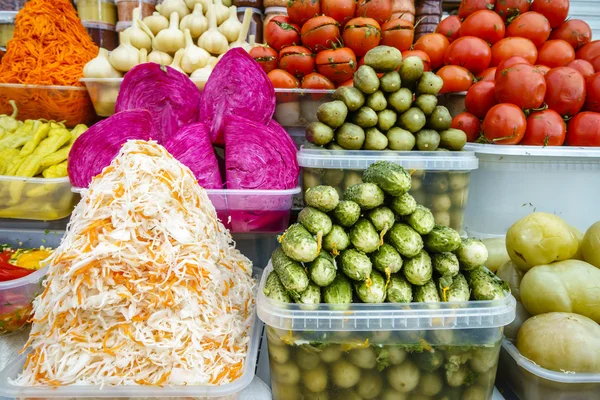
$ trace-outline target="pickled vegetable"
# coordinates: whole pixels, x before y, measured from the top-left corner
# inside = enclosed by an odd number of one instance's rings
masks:
[[[413,149],[415,145],[416,140],[413,134],[407,130],[395,127],[388,131],[386,135],[388,139],[388,145],[389,149],[393,150],[404,151],[409,151]]]
[[[301,293],[297,295],[292,295],[296,303],[311,305],[317,305],[321,303],[321,292],[319,287],[311,281],[306,289],[306,290]]]
[[[329,212],[335,209],[338,204],[339,200],[339,196],[337,192],[333,187],[329,186],[316,186],[307,190],[305,194],[304,199],[306,205],[317,209],[323,212]]]
[[[355,224],[358,220],[360,218],[361,212],[360,206],[356,203],[348,200],[344,200],[339,202],[337,207],[333,210],[333,215],[335,219],[338,224],[344,227],[349,227]]]
[[[291,300],[285,288],[284,288],[275,271],[272,271],[267,278],[263,291],[266,296],[271,299],[282,302],[289,303]]]
[[[350,244],[350,240],[348,235],[342,227],[338,225],[333,225],[331,231],[323,238],[322,247],[326,250],[330,252],[335,255],[341,251],[346,249]]]
[[[414,285],[421,286],[431,281],[433,268],[431,259],[427,251],[421,250],[415,257],[404,260],[403,271],[404,275],[408,281]],[[432,289],[435,289],[436,295],[437,297],[437,291],[434,284]]]
[[[403,113],[407,111],[411,108],[413,97],[413,93],[409,89],[405,88],[401,88],[401,89],[393,93],[388,96],[388,105],[392,107],[395,111],[399,113]]]
[[[372,271],[370,275],[370,280],[355,283],[355,287],[356,293],[360,299],[364,303],[383,303],[386,298],[386,281],[380,273],[376,271]]]
[[[449,252],[458,249],[461,243],[461,238],[458,232],[451,228],[439,225],[435,225],[432,231],[423,238],[425,247],[428,251],[437,252]]]
[[[510,260],[510,258],[506,249],[506,241],[505,236],[501,238],[496,238],[486,239],[482,240],[486,247],[488,252],[488,260],[486,266],[490,271],[495,272],[505,263]]]
[[[377,363],[377,355],[372,347],[367,347],[365,348],[361,348],[350,351],[348,355],[349,360],[355,365],[363,369],[372,369],[376,367]]]
[[[582,255],[584,260],[598,268],[600,268],[600,222],[597,222],[588,229],[584,236],[583,240],[581,244]]]
[[[399,71],[401,78],[402,84],[406,86],[414,83],[418,81],[423,76],[424,70],[424,66],[423,61],[418,57],[416,56],[406,57],[401,66]]]
[[[364,59],[365,64],[371,67],[378,72],[388,72],[397,70],[400,66],[402,62],[402,55],[400,51],[394,47],[387,46],[378,46],[370,50],[365,54]]]
[[[371,94],[377,91],[379,88],[380,83],[377,74],[374,69],[367,65],[362,65],[356,72],[353,79],[354,87],[358,89],[365,94]]]
[[[348,278],[342,274],[337,274],[337,275],[333,282],[328,286],[323,289],[323,299],[325,303],[332,304],[341,304],[339,305],[350,304],[352,301],[352,287],[350,282]]]
[[[396,223],[389,232],[389,241],[403,257],[414,257],[418,255],[423,248],[423,240],[419,234],[412,228],[408,225],[400,223]]]
[[[511,259],[521,270],[526,271],[537,265],[543,265],[558,261],[571,259],[576,253],[579,246],[579,242],[568,224],[558,216],[549,213],[535,212],[519,220],[509,228],[506,237],[506,245],[508,253]]]
[[[394,225],[395,221],[395,216],[392,210],[385,206],[381,206],[374,209],[369,212],[368,217],[377,231],[380,232],[386,232]]]
[[[321,287],[325,287],[334,281],[337,272],[337,268],[334,259],[325,251],[321,251],[319,255],[313,262],[309,264],[308,269],[309,276],[312,281],[317,285]]]
[[[459,273],[453,277],[450,277],[450,284],[447,286],[442,284],[442,278],[438,282],[438,291],[441,301],[446,302],[462,302],[469,301],[471,296],[471,292],[468,283],[466,279],[462,274]]]
[[[378,232],[370,221],[364,218],[358,221],[350,230],[349,236],[351,242],[356,249],[365,253],[371,253],[377,250],[380,245],[380,238]]]
[[[401,81],[400,74],[396,71],[392,71],[384,74],[380,79],[380,86],[381,90],[389,93],[393,93],[397,91],[401,88]]]
[[[387,109],[379,112],[378,115],[378,121],[377,126],[381,131],[386,132],[392,128],[396,123],[397,119],[397,115],[394,111]],[[387,147],[387,140],[386,145]]]
[[[420,377],[420,372],[417,366],[413,362],[407,361],[402,364],[393,366],[387,369],[388,382],[392,388],[402,393],[409,393],[417,387]]]
[[[516,345],[523,356],[531,360],[541,367],[558,372],[568,371],[582,373],[586,372],[593,373],[600,373],[600,326],[595,322],[587,317],[572,313],[552,312],[530,318],[523,324],[518,334]]]
[[[430,280],[421,286],[417,285],[414,289],[414,301],[421,303],[436,303],[441,301],[438,292],[437,288],[435,284],[432,280]]]
[[[416,231],[421,235],[425,235],[431,232],[435,225],[434,219],[433,215],[429,209],[423,206],[418,205],[413,213],[409,215],[406,220],[408,224]]]
[[[311,392],[315,393],[324,391],[327,387],[328,383],[328,375],[326,367],[322,365],[313,369],[302,372],[302,382],[307,389]]]
[[[333,99],[343,101],[349,110],[354,112],[364,105],[365,101],[365,97],[363,93],[358,89],[353,87],[341,86],[333,93]]]
[[[288,257],[284,252],[281,247],[277,247],[272,254],[271,258],[274,270],[285,289],[292,292],[300,293],[307,289],[309,282],[309,280],[304,269],[301,264]]]
[[[497,300],[505,297],[504,291],[505,289],[505,284],[492,273],[484,268],[478,268],[478,269],[468,272],[466,276],[468,284],[472,291],[472,298],[476,300]]]
[[[387,275],[397,273],[402,267],[403,261],[400,255],[394,247],[386,243],[383,243],[378,250],[371,254],[371,258],[374,268],[383,273]]]
[[[444,360],[444,356],[441,350],[432,349],[421,352],[413,353],[413,360],[417,367],[424,371],[431,372],[435,371],[443,366]]]
[[[286,255],[294,261],[303,262],[309,262],[314,260],[318,255],[318,246],[317,242],[311,234],[300,224],[297,223],[290,226],[282,236],[281,243],[281,247]]]
[[[363,174],[363,181],[365,182],[374,184],[381,188],[385,192],[393,196],[400,196],[408,192],[411,188],[411,178],[409,173],[400,165],[386,161],[377,161],[369,166]]]
[[[582,261],[576,260],[567,260],[545,265],[541,265],[534,267],[527,272],[521,281],[520,290],[521,300],[528,312],[534,315],[550,312],[562,312],[577,313],[600,323],[600,269]]]
[[[476,238],[468,238],[462,240],[460,247],[455,251],[462,270],[470,271],[482,267],[487,264],[488,254],[487,248],[483,242]]]
[[[334,138],[334,130],[326,124],[317,121],[309,124],[306,129],[306,140],[311,143],[318,145],[325,145],[331,142]]]
[[[336,130],[335,135],[335,139],[338,145],[347,150],[360,150],[363,146],[365,139],[365,133],[362,127],[348,122],[345,122],[341,127]]]
[[[432,261],[433,267],[437,274],[441,276],[448,277],[453,277],[457,275],[459,271],[459,263],[458,259],[454,253],[448,252],[442,253],[435,253],[431,254]]]
[[[383,150],[387,148],[388,144],[388,140],[386,136],[380,131],[377,128],[373,127],[366,130],[365,135],[364,150]]]
[[[387,100],[384,94],[381,90],[379,90],[367,97],[366,105],[370,108],[376,112],[382,111],[386,109],[387,105]]]
[[[362,128],[370,128],[376,126],[378,121],[377,113],[371,107],[363,106],[353,114],[352,118],[352,122]]]
[[[330,231],[332,227],[332,222],[328,215],[314,208],[310,207],[306,207],[302,210],[301,210],[298,216],[298,221],[311,233],[315,235],[319,234],[323,235],[327,235]]]
[[[390,208],[397,214],[401,216],[407,216],[413,213],[416,209],[417,203],[414,197],[410,193],[406,193],[399,196],[393,198],[390,204]]]
[[[399,118],[399,124],[401,128],[405,129],[414,134],[420,130],[425,126],[426,122],[426,118],[424,114],[420,109],[416,107],[412,107],[401,115]]]
[[[411,284],[400,274],[393,274],[390,279],[387,289],[387,301],[391,303],[408,303],[412,301],[413,297],[413,289]]]
[[[362,184],[357,184],[350,187],[344,192],[344,199],[356,202],[363,210],[369,210],[377,207],[384,203],[384,193],[376,184],[370,183],[360,183]]]
[[[345,360],[341,360],[332,365],[331,376],[332,380],[335,385],[340,388],[350,388],[356,385],[360,381],[361,373],[360,368],[349,362]]]
[[[369,258],[364,253],[354,249],[347,249],[341,253],[341,260],[342,270],[346,276],[356,281],[363,281],[368,278],[372,271],[372,264]]]
[[[317,110],[317,119],[322,123],[334,129],[340,127],[345,121],[348,114],[348,109],[346,105],[343,101],[336,100],[321,104]]]

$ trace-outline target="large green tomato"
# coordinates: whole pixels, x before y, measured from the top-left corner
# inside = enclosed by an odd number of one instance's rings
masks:
[[[552,262],[570,259],[578,252],[579,242],[571,227],[558,216],[549,213],[535,212],[518,221],[509,228],[506,238],[506,248],[511,259],[521,271],[526,271],[537,265],[548,264]]]
[[[482,240],[486,247],[488,251],[488,258],[486,264],[486,266],[490,271],[495,272],[506,262],[510,260],[506,248],[506,241],[504,237],[500,238],[494,238],[486,239]]]
[[[522,326],[518,333],[516,345],[523,356],[544,368],[561,372],[581,372],[600,373],[600,326],[590,319],[580,315],[569,313],[558,313],[554,312],[535,316],[527,320]]]
[[[567,312],[576,313],[590,318],[600,324],[600,270],[585,262],[576,260],[568,260],[546,265],[536,266],[527,272],[521,281],[520,290],[521,300],[529,313],[536,315],[551,312]]]
[[[584,237],[582,243],[582,251],[583,259],[587,262],[593,265],[598,268],[600,268],[600,222],[597,222],[589,228]]]

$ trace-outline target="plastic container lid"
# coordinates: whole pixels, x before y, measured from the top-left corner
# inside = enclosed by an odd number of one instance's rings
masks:
[[[515,319],[516,300],[510,293],[505,298],[492,301],[479,301],[436,303],[412,303],[350,304],[343,310],[336,310],[336,305],[323,304],[315,305],[308,309],[306,305],[284,303],[267,298],[263,292],[266,280],[273,268],[270,262],[263,273],[258,292],[257,303],[257,312],[260,319],[269,326],[274,328],[295,331],[401,331],[452,329],[479,329],[503,327],[511,323]]]
[[[108,3],[115,4],[115,1],[117,0],[79,0],[79,2],[83,3],[84,2],[97,2]],[[75,5],[77,5],[78,1],[77,0],[74,0]]]
[[[14,11],[1,11],[0,14],[0,24],[14,24],[16,17],[16,16],[18,12]]]
[[[86,21],[82,21],[82,25],[87,29],[98,29],[111,31],[115,31],[116,29],[115,25],[103,22],[99,22],[93,21],[94,22]]]
[[[287,8],[285,7],[268,7],[266,8],[265,9],[265,14],[272,13],[280,13],[288,15],[287,14]]]
[[[384,160],[396,163],[407,169],[453,171],[470,171],[478,168],[479,162],[472,151],[442,152],[400,151],[338,150],[328,150],[320,147],[308,146],[302,146],[297,156],[299,165],[304,168],[363,170],[375,162]]]
[[[118,21],[116,25],[116,30],[117,32],[121,32],[128,28],[132,26],[133,22],[134,21]]]
[[[570,372],[566,373],[549,370],[538,365],[523,356],[512,342],[506,339],[503,339],[502,346],[519,366],[528,371],[528,372],[546,380],[555,382],[571,384],[580,383],[600,383],[600,373],[578,373]]]
[[[247,9],[253,10],[251,11],[254,13],[261,14],[262,16],[262,10],[258,8],[248,7],[238,7],[237,9],[237,13],[239,13],[243,12]]]
[[[506,145],[485,144],[469,143],[465,146],[465,150],[471,151],[476,154],[505,156],[550,157],[577,158],[596,158],[600,160],[600,147],[580,147],[558,146],[546,146],[548,147],[536,146]]]

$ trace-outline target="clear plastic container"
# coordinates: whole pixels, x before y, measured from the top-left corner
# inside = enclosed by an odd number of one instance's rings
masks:
[[[399,164],[412,173],[412,186],[411,193],[419,204],[431,208],[437,223],[443,225],[452,227],[461,233],[467,199],[469,192],[469,178],[472,170],[478,169],[478,161],[474,153],[465,151],[455,152],[381,151],[368,151],[364,150],[352,151],[327,150],[320,147],[305,145],[298,154],[298,161],[303,171],[302,182],[303,194],[309,188],[319,185],[333,185],[342,196],[346,188],[356,183],[360,183],[363,171],[376,161],[385,160]]]
[[[571,225],[584,232],[596,221],[600,220],[600,210],[597,206],[597,200],[600,196],[600,187],[597,182],[600,175],[600,148],[512,146],[477,144],[467,143],[465,150],[474,151],[479,160],[479,169],[472,174],[469,201],[465,218],[465,228],[470,235],[485,237],[504,235],[512,224],[534,211],[539,211],[557,214]]]
[[[122,22],[123,21],[132,21],[132,16],[134,8],[141,7],[141,17],[142,19],[150,15],[154,12],[157,1],[155,0],[116,0],[116,4],[118,13],[118,20]]]
[[[12,107],[8,101],[14,100],[18,106],[18,119],[23,121],[27,119],[43,119],[59,121],[64,121],[66,127],[71,128],[79,124],[90,125],[96,121],[96,116],[91,100],[85,87],[71,86],[39,85],[31,85],[4,83],[0,83],[0,114],[12,114]],[[51,103],[52,107],[48,108],[43,107],[46,103]]]
[[[232,233],[246,233],[250,232],[259,233],[279,233],[285,231],[289,225],[290,218],[294,195],[299,194],[301,189],[298,187],[290,190],[260,190],[210,189],[206,191],[217,212],[219,218]]]
[[[0,11],[18,11],[25,6],[25,3],[29,0],[0,0]]]
[[[5,47],[10,39],[12,39],[14,31],[14,25],[17,12],[0,12],[0,47]]]
[[[117,22],[117,8],[114,0],[77,0],[76,3],[78,14],[82,22],[97,22],[109,24],[114,26]]]
[[[101,23],[97,22],[82,22],[95,44],[99,47],[105,48],[109,51],[114,50],[118,45],[118,35],[115,28],[114,24]]]
[[[122,32],[133,25],[133,23],[130,19],[129,21],[121,21],[117,22],[116,27],[116,32],[118,33]]]
[[[34,220],[48,221],[61,219],[70,215],[80,196],[71,192],[71,185],[68,177],[51,179],[43,178],[28,178],[8,176],[0,176],[0,218],[8,218]]]
[[[22,369],[26,359],[26,354],[17,357],[13,363],[0,372],[0,395],[13,398],[43,400],[51,398],[109,398],[125,400],[130,399],[156,398],[160,399],[177,397],[185,399],[208,400],[235,400],[239,398],[241,393],[254,379],[262,328],[262,324],[256,318],[251,331],[251,339],[248,349],[243,374],[233,382],[219,386],[166,386],[162,387],[144,386],[133,386],[105,387],[86,385],[74,385],[55,388],[41,386],[37,387],[21,387],[10,384],[7,379],[15,379]]]
[[[317,89],[313,90],[301,89],[279,89],[275,88],[277,103],[275,113],[273,118],[280,124],[285,127],[305,127],[312,122],[317,121],[316,112],[319,106],[324,103],[333,100],[332,96],[335,90],[329,90]]]
[[[446,107],[449,111],[451,116],[454,117],[462,112],[466,111],[465,102],[466,92],[459,92],[455,93],[447,93],[438,95],[438,105]]]
[[[417,398],[417,394],[432,397],[445,394],[464,399],[490,399],[493,392],[503,327],[512,321],[515,315],[515,299],[510,295],[501,300],[458,303],[411,303],[351,304],[342,309],[335,305],[324,304],[312,305],[286,304],[266,298],[263,292],[267,278],[272,269],[270,264],[265,270],[258,290],[257,307],[258,316],[267,326],[267,338],[274,400],[300,399],[300,393],[326,393],[324,398],[345,400],[357,398],[390,399]]]
[[[32,308],[31,304],[34,298],[43,291],[41,284],[47,272],[47,268],[43,268],[22,278],[5,282],[0,282],[0,336],[8,335],[19,331],[28,325],[27,321],[30,317],[32,313]],[[56,248],[60,243],[63,232],[27,231],[4,229],[0,229],[0,244],[8,244],[13,249],[25,248],[23,249],[45,247]]]
[[[108,117],[114,114],[116,101],[118,96],[123,78],[81,78],[79,81],[84,83],[86,87],[97,115],[103,117]],[[201,91],[206,83],[206,79],[201,79],[191,78],[192,81]]]
[[[541,367],[524,357],[520,353],[513,343],[508,340],[504,339],[502,343],[502,348],[500,359],[499,378],[506,382],[511,390],[522,400],[585,400],[600,399],[600,374],[588,373],[567,373],[552,371]]]

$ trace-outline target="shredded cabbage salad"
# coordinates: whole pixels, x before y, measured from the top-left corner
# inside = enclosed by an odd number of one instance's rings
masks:
[[[218,385],[230,382],[241,376],[247,353],[254,308],[253,294],[256,284],[251,275],[252,263],[237,250],[229,233],[218,219],[212,203],[189,169],[170,156],[166,150],[155,142],[129,141],[123,146],[118,157],[94,179],[73,214],[62,243],[49,259],[49,270],[44,293],[34,301],[33,325],[28,344],[32,349],[22,372],[13,383],[22,386],[45,385]]]

